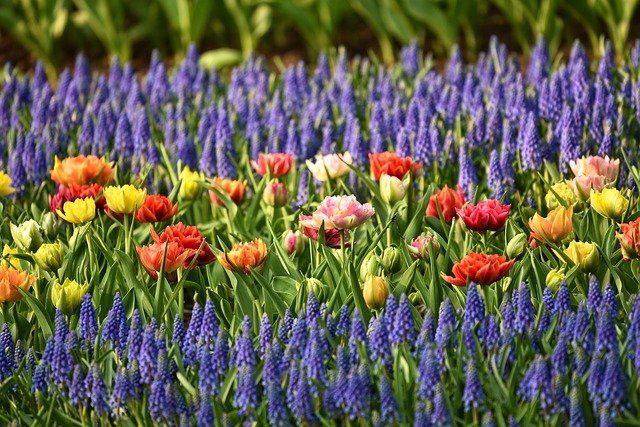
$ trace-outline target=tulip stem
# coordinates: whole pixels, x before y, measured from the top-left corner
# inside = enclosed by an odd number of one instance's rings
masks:
[[[128,215],[125,214],[123,218],[123,224],[125,239],[125,254],[128,255],[130,254],[130,238],[129,229],[132,228],[129,223],[129,220]]]

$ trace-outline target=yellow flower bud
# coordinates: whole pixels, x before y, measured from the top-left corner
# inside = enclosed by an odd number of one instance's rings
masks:
[[[360,279],[363,283],[369,275],[378,275],[380,272],[380,267],[381,262],[380,257],[375,254],[374,252],[370,252],[365,258],[362,263],[360,267]]]
[[[582,242],[572,241],[564,251],[564,252],[571,260],[574,264],[579,266],[582,271],[591,272],[598,268],[599,262],[599,254],[597,245],[595,243],[587,242]]]
[[[316,278],[308,278],[305,282],[306,287],[308,291],[313,293],[319,301],[323,301],[330,296],[332,290],[330,286],[324,283]]]
[[[0,261],[0,268],[12,268],[19,271],[22,271],[21,263],[19,258],[12,256],[14,254],[18,254],[19,252],[17,248],[13,248],[7,245],[4,245],[2,253],[2,258]]]
[[[57,210],[57,214],[66,221],[73,224],[80,225],[90,221],[95,218],[96,209],[95,200],[89,197],[82,199],[77,199],[73,201],[68,201],[64,203],[63,210]]]
[[[110,186],[103,189],[103,193],[107,203],[107,205],[112,212],[123,214],[134,214],[144,203],[146,196],[146,190],[137,188],[131,185],[125,185],[121,186]]]
[[[563,267],[559,269],[553,269],[547,274],[546,279],[546,286],[552,290],[553,292],[557,292],[558,288],[565,279],[565,272]]]
[[[594,210],[604,217],[618,221],[626,211],[629,205],[629,199],[622,195],[618,189],[614,188],[605,188],[599,192],[591,191],[591,205]]]
[[[89,287],[88,283],[82,284],[68,278],[66,278],[62,284],[56,282],[52,287],[51,296],[54,306],[62,310],[65,314],[70,315],[77,309],[81,302]]]
[[[384,277],[380,276],[369,275],[366,279],[363,288],[363,297],[368,308],[373,309],[379,309],[383,307],[389,294],[389,288],[386,280]]]
[[[399,178],[385,174],[382,174],[379,181],[381,197],[387,203],[392,206],[398,202],[404,199],[409,182],[405,183]]]
[[[553,185],[547,193],[545,197],[545,202],[548,208],[548,209],[552,210],[562,205],[558,199],[558,197],[569,206],[575,205],[578,200],[570,185],[565,182],[564,180]]]
[[[59,242],[54,243],[45,243],[35,252],[34,259],[41,268],[47,271],[53,272],[58,270],[62,266],[64,255],[64,246]]]
[[[30,219],[17,226],[11,222],[10,229],[12,237],[17,247],[22,250],[28,252],[35,251],[39,248],[43,241],[40,225],[34,220]]]
[[[180,198],[187,200],[193,200],[200,197],[202,193],[202,181],[204,181],[204,175],[200,172],[195,171],[191,171],[189,167],[185,167],[180,174],[181,184],[180,188],[179,193]]]

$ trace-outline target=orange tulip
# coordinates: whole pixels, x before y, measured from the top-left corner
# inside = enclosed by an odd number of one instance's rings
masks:
[[[66,158],[62,160],[56,157],[54,167],[50,172],[51,178],[57,183],[66,187],[74,184],[78,185],[97,184],[104,185],[112,179],[113,172],[111,164],[102,159],[92,155],[87,156],[79,155],[80,156]]]
[[[2,267],[0,270],[0,303],[8,302],[13,302],[21,300],[24,296],[18,291],[18,287],[24,291],[28,291],[35,281],[36,277],[25,272],[17,270],[13,268]]]
[[[164,259],[164,272],[169,281],[175,281],[176,278],[174,273],[178,268],[183,267],[186,263],[188,258],[192,256],[195,252],[190,249],[186,249],[179,243],[175,241],[169,241],[165,243],[154,243],[136,248],[141,263],[145,269],[153,279],[158,279],[158,273],[162,268],[163,257]],[[165,256],[165,247],[166,249],[166,259]]]
[[[625,260],[637,259],[640,258],[640,218],[628,223],[620,224],[621,233],[616,233],[616,236],[620,243],[622,255]]]
[[[211,182],[211,186],[218,191],[222,193],[226,193],[229,198],[236,204],[240,204],[244,198],[246,188],[246,184],[244,181],[227,179],[216,177]],[[219,198],[215,192],[210,190],[209,193],[210,198],[213,203],[218,206],[224,207],[223,201]]]
[[[267,253],[267,247],[263,240],[257,238],[255,241],[251,242],[235,244],[229,251],[218,256],[218,259],[223,266],[225,268],[232,271],[239,270],[243,270],[247,275],[251,269],[260,268],[266,259]]]
[[[558,243],[570,235],[573,230],[572,221],[572,207],[566,208],[561,206],[548,213],[547,217],[542,217],[536,213],[529,221],[529,226],[532,232],[532,237],[539,241],[548,241],[554,243]]]

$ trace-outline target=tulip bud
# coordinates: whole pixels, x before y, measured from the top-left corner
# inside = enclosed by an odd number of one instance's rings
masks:
[[[382,259],[382,266],[385,271],[390,274],[396,273],[402,269],[402,255],[399,249],[395,246],[391,246],[386,248],[383,252]]]
[[[56,282],[53,286],[51,292],[51,296],[54,306],[62,310],[65,314],[69,315],[73,313],[80,304],[89,287],[88,283],[82,284],[68,278],[66,278],[62,284]]]
[[[565,272],[563,267],[559,269],[553,269],[547,274],[546,279],[546,287],[550,288],[553,292],[557,292],[560,285],[565,279]]]
[[[404,199],[406,192],[408,184],[407,185],[400,179],[394,176],[382,174],[380,178],[380,191],[382,199],[387,203],[392,206],[398,202]]]
[[[547,193],[545,197],[545,202],[547,206],[550,210],[556,209],[557,207],[561,206],[560,200],[558,200],[558,197],[568,205],[575,205],[577,202],[577,198],[572,189],[570,185],[563,181],[561,181],[553,185]]]
[[[623,195],[617,188],[605,188],[599,192],[591,191],[591,207],[602,216],[618,221],[621,218],[628,208],[629,204],[629,199]]]
[[[521,255],[525,250],[529,244],[528,240],[528,236],[524,233],[519,233],[512,238],[508,243],[506,249],[506,254],[509,259],[514,259]]]
[[[60,223],[53,212],[48,212],[43,215],[41,222],[41,226],[43,231],[45,235],[49,240],[53,240],[57,238],[59,231],[59,227]]]
[[[410,294],[408,298],[412,305],[416,305],[424,303],[423,302],[422,297],[419,292],[414,292]]]
[[[381,261],[379,257],[374,253],[370,252],[365,258],[362,263],[360,269],[360,280],[364,282],[369,275],[375,275],[379,274],[380,267]]]
[[[19,271],[22,271],[22,267],[19,258],[13,256],[14,254],[18,254],[19,252],[17,248],[13,248],[5,244],[2,251],[2,257],[0,260],[0,268],[12,268]]]
[[[565,254],[571,259],[573,263],[579,266],[582,271],[587,272],[592,272],[597,269],[599,262],[599,254],[597,246],[595,243],[572,241],[564,251]]]
[[[366,279],[363,286],[363,297],[368,308],[373,309],[379,309],[383,307],[389,294],[389,288],[386,279],[381,276],[369,275]]]
[[[17,247],[24,251],[36,251],[43,242],[43,239],[40,225],[35,220],[31,219],[17,226],[12,223],[10,225],[11,235]]]
[[[299,253],[303,251],[306,245],[307,238],[299,231],[288,230],[285,234],[283,240],[283,245],[289,255],[291,255],[295,252]]]
[[[35,252],[34,257],[35,260],[40,267],[45,270],[51,272],[57,271],[62,266],[64,255],[64,250],[63,245],[59,242],[54,243],[45,243]]]
[[[203,187],[202,186],[202,181],[204,181],[204,175],[199,172],[191,171],[189,167],[185,167],[180,173],[181,185],[179,191],[179,195],[181,199],[189,200],[193,200],[201,196]]]
[[[277,207],[281,207],[287,204],[288,198],[288,191],[286,185],[276,180],[273,180],[267,184],[263,193],[263,201],[269,206]]]
[[[318,279],[313,277],[306,279],[305,284],[308,291],[313,293],[319,301],[323,301],[329,297],[331,293],[331,289],[330,286],[324,283]]]
[[[431,246],[434,256],[437,257],[439,252],[440,247],[439,243],[437,239],[432,233],[427,233],[416,237],[408,247],[409,250],[414,257],[422,259],[429,259],[430,253],[429,251]]]

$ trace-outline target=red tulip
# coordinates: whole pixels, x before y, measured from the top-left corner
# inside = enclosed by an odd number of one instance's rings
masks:
[[[426,212],[426,216],[438,218],[439,217],[438,208],[439,205],[443,218],[446,223],[451,223],[452,219],[457,215],[456,210],[463,207],[465,201],[461,186],[459,184],[455,190],[446,186],[434,194],[430,197]]]
[[[72,184],[67,187],[59,186],[57,193],[49,198],[50,210],[55,214],[57,210],[61,210],[65,202],[69,201],[73,201],[77,199],[83,199],[88,197],[93,198],[96,202],[96,208],[105,210],[106,204],[106,199],[102,197],[97,198],[102,191],[102,186],[98,184],[82,185]]]
[[[153,223],[168,220],[174,216],[175,216],[178,210],[178,204],[172,204],[168,197],[161,195],[147,195],[143,204],[138,210],[136,214],[136,219],[142,223]]]
[[[455,263],[452,269],[453,277],[441,274],[445,281],[456,286],[465,286],[470,282],[482,285],[488,285],[493,283],[506,276],[516,260],[507,261],[505,256],[499,255],[489,255],[482,253],[471,252],[460,261]]]
[[[456,210],[458,215],[469,229],[480,232],[487,231],[497,231],[503,228],[509,216],[510,210],[510,204],[504,205],[494,199],[482,201],[475,205],[468,203],[461,208]]]
[[[410,156],[403,158],[392,152],[384,152],[380,153],[370,153],[369,156],[371,170],[376,181],[378,181],[383,173],[401,179],[410,171],[416,172],[420,167],[420,163],[414,163]]]
[[[272,153],[270,154],[259,154],[258,161],[252,160],[251,164],[254,169],[260,176],[265,176],[269,171],[273,177],[280,177],[288,174],[294,161],[294,157],[290,154],[284,153]]]
[[[324,241],[326,246],[336,249],[341,247],[341,233],[343,233],[344,242],[345,246],[349,246],[348,237],[348,229],[342,230],[333,228],[324,230]],[[301,228],[304,235],[309,238],[317,241],[319,236],[319,228],[301,225]],[[301,224],[306,220],[312,220],[312,215],[305,215],[301,214],[299,217]]]
[[[181,222],[174,225],[166,227],[162,234],[158,235],[153,228],[149,231],[155,243],[164,243],[168,241],[173,241],[178,243],[186,250],[192,251],[185,264],[185,268],[190,265],[197,251],[199,250],[195,265],[198,266],[210,263],[215,260],[215,256],[200,231],[194,226],[186,226]]]

